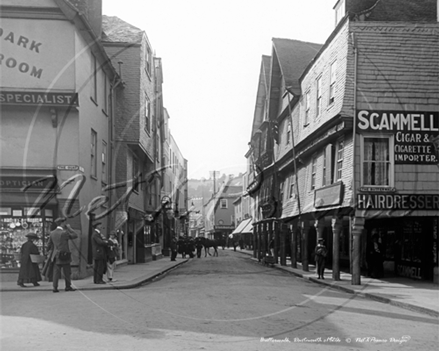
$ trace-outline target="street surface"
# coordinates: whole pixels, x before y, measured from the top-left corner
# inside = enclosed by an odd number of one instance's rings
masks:
[[[438,350],[438,318],[429,316],[322,287],[317,284],[251,261],[247,256],[227,250],[219,249],[219,257],[195,258],[164,275],[159,279],[136,289],[125,290],[61,292],[57,295],[50,292],[6,292],[1,294],[1,349],[6,351],[25,350],[54,350],[58,351],[83,350],[189,350],[341,350]]]

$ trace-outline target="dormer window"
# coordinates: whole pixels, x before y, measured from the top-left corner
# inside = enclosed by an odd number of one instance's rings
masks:
[[[339,0],[334,7],[335,17],[335,28],[341,20],[345,15],[345,1],[347,0]]]

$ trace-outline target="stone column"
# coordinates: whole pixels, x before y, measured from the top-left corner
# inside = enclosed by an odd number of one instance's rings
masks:
[[[361,236],[364,228],[365,220],[363,217],[358,217],[354,216],[356,217],[351,218],[351,232],[353,244],[352,249],[352,257],[351,255],[352,263],[352,276],[351,285],[361,285]]]
[[[307,220],[303,222],[302,222],[301,226],[302,248],[302,255],[301,253],[302,259],[302,267],[303,271],[309,271],[308,249],[308,233],[310,228],[310,224]]]
[[[333,217],[332,220],[333,243],[333,259],[332,264],[333,276],[333,280],[337,281],[341,280],[340,279],[339,253],[340,249],[339,247],[340,237],[342,230],[342,219],[337,217]]]

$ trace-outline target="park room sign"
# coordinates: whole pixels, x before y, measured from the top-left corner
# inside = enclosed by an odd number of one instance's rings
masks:
[[[387,111],[365,110],[358,110],[356,116],[356,132],[360,134],[373,133],[390,133],[394,134],[394,160],[395,164],[438,164],[438,154],[439,112],[403,111]]]

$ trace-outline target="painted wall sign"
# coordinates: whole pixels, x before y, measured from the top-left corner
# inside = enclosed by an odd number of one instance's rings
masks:
[[[35,182],[32,186],[32,189],[37,190],[45,189],[43,188],[48,184],[48,180],[43,177],[33,176],[35,177],[17,176],[0,176],[0,187],[1,191],[19,191],[23,188]]]
[[[385,111],[357,110],[356,132],[361,134],[370,133],[382,133],[392,132],[394,135],[394,162],[397,164],[438,164],[438,157],[432,140],[439,134],[439,112]]]
[[[41,92],[32,92],[0,91],[0,104],[5,105],[24,105],[37,106],[41,105],[48,106],[78,106],[78,93],[59,93],[51,92],[47,93]]]
[[[431,194],[393,194],[372,193],[368,194],[357,194],[357,208],[361,210],[377,209],[390,210],[392,209],[397,210],[439,210],[439,195],[437,194],[429,195]]]
[[[342,182],[339,182],[316,190],[315,191],[315,207],[317,208],[340,205],[342,201]]]

